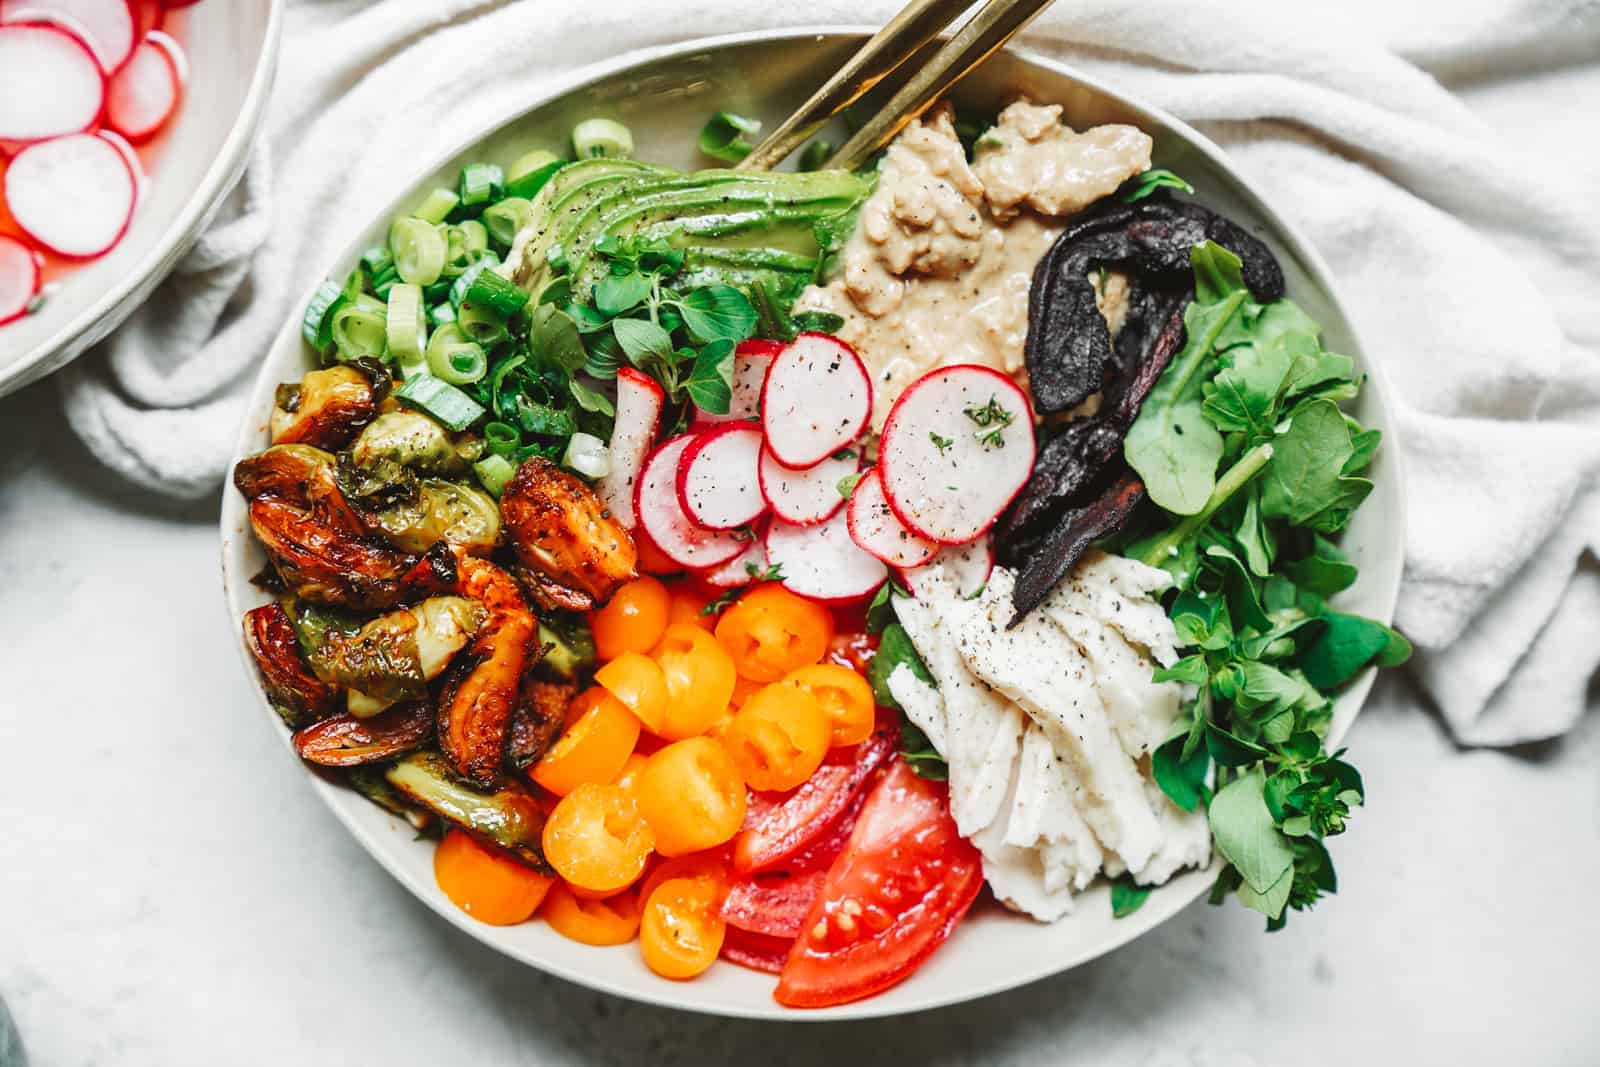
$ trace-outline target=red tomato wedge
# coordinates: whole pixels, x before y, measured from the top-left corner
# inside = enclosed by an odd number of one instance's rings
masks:
[[[721,908],[721,917],[729,925],[750,932],[788,939],[798,936],[826,877],[825,868],[799,873],[774,872],[747,876],[730,884]]]
[[[824,1007],[850,1002],[881,992],[906,978],[946,939],[975,900],[983,883],[980,854],[970,842],[961,838],[949,813],[945,787],[916,775],[898,760],[870,792],[843,854],[828,871],[821,890],[784,965],[774,998],[788,1007]]]
[[[833,749],[811,778],[780,800],[752,793],[744,828],[734,837],[733,870],[743,875],[778,868],[826,835],[835,820],[868,785],[873,771],[883,764],[895,750],[895,742],[885,733],[879,732],[857,746]]]
[[[720,952],[722,958],[748,968],[776,975],[780,973],[793,943],[793,938],[776,937],[747,931],[728,925]]]

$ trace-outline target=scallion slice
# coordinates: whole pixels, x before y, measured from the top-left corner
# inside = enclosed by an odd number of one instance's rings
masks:
[[[330,280],[322,283],[308,302],[302,320],[302,336],[306,343],[320,353],[325,353],[331,341],[332,314],[346,299],[343,288]]]
[[[445,266],[447,246],[436,225],[415,217],[397,219],[390,227],[388,241],[399,277],[407,283],[427,286],[438,280]]]
[[[477,272],[464,293],[464,303],[491,311],[504,319],[516,314],[528,303],[529,295],[515,284],[495,271],[486,269]]]
[[[505,178],[508,185],[536,172],[554,163],[561,162],[554,152],[544,149],[533,149],[520,156],[506,169]]]
[[[492,421],[485,425],[483,433],[487,449],[493,454],[510,455],[520,444],[520,433],[513,425],[502,421]]]
[[[469,338],[458,323],[449,323],[436,329],[427,346],[426,357],[429,371],[434,376],[452,385],[466,385],[480,380],[487,372],[487,357],[482,347]]]
[[[557,172],[567,165],[569,161],[554,159],[534,170],[507,181],[505,191],[507,196],[532,200]]]
[[[457,309],[455,323],[469,339],[481,345],[490,346],[505,338],[508,332],[506,318],[480,305],[467,301]]]
[[[631,132],[626,126],[614,120],[603,118],[591,118],[577,123],[573,130],[572,137],[575,152],[580,159],[598,157],[625,158],[630,157],[635,147]]]
[[[436,224],[443,222],[458,205],[460,200],[456,193],[446,188],[436,187],[428,195],[412,212],[413,217]]]
[[[386,337],[389,353],[400,366],[406,377],[411,377],[415,368],[423,366],[426,341],[426,325],[421,287],[407,283],[396,283],[390,287],[386,305]]]
[[[517,468],[513,461],[504,455],[493,454],[473,464],[473,469],[484,489],[497,498],[500,497],[505,487],[515,475]]]
[[[348,300],[332,313],[331,335],[336,357],[339,361],[349,361],[368,356],[381,358],[385,351],[387,326],[385,305],[373,298],[361,293],[356,299]]]
[[[449,302],[459,311],[461,306],[466,299],[468,291],[480,274],[493,267],[497,262],[493,256],[485,255],[472,264],[457,277],[449,288]]]
[[[461,205],[465,207],[476,207],[497,198],[500,194],[504,183],[504,173],[498,165],[478,162],[472,162],[463,167],[460,173],[457,191]]]
[[[563,465],[590,479],[603,478],[610,470],[609,446],[598,437],[584,432],[577,432],[570,437],[563,459]]]
[[[486,413],[484,409],[468,395],[454,386],[430,374],[420,374],[403,382],[394,392],[396,399],[429,415],[451,430],[457,432],[464,431]]]
[[[499,247],[508,248],[514,241],[517,234],[532,219],[533,207],[531,200],[513,196],[501,200],[486,208],[481,218],[490,239]]]
[[[470,219],[462,221],[459,225],[465,248],[470,255],[481,256],[489,252],[489,234],[485,225],[480,220]]]
[[[438,326],[456,321],[456,313],[454,307],[446,301],[432,305],[428,310],[428,319],[431,326]]]
[[[376,245],[367,249],[360,258],[360,263],[375,279],[394,266],[394,259],[387,245]]]

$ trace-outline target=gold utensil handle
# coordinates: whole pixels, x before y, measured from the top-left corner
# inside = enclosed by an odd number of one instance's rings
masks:
[[[777,165],[832,118],[861,97],[913,55],[970,5],[971,0],[912,0],[858,50],[800,109],[793,113],[736,166],[742,170],[767,170]]]
[[[1048,4],[1051,0],[990,0],[958,33],[939,49],[932,59],[895,93],[890,102],[853,135],[825,165],[830,168],[854,169],[891,140],[911,121],[919,116],[957,82],[1003,46]]]

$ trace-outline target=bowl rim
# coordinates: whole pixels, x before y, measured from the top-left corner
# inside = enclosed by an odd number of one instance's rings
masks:
[[[769,1021],[820,1022],[888,1017],[949,1006],[990,996],[1065,972],[1130,943],[1203,896],[1209,883],[1197,880],[1191,893],[1168,895],[1158,906],[1128,917],[1127,938],[1061,958],[1044,970],[1024,969],[983,985],[935,991],[908,1005],[874,997],[826,1009],[794,1010],[772,1003],[759,1009],[694,1002],[689,986],[666,982],[660,990],[633,988],[602,973],[536,959],[524,949],[500,942],[494,929],[474,920],[390,859],[386,846],[342,807],[341,795],[348,792],[304,767],[289,744],[282,744],[323,802],[374,861],[436,915],[477,942],[534,969],[596,991],[655,1006],[715,1016]],[[1323,290],[1330,307],[1348,326],[1385,429],[1384,478],[1392,482],[1396,550],[1403,551],[1407,504],[1404,455],[1394,425],[1389,378],[1360,342],[1361,330],[1341,296],[1326,262],[1300,230],[1276,211],[1258,186],[1244,176],[1220,146],[1164,109],[1139,99],[1068,63],[1015,43],[1005,49],[1024,61],[1068,77],[1133,109],[1155,117],[1247,192],[1277,241],[1299,258]],[[553,100],[645,64],[696,52],[771,41],[802,41],[827,36],[870,36],[880,28],[869,24],[817,24],[707,36],[642,48],[584,66],[537,86],[536,95],[490,113],[416,166],[416,175],[429,174],[513,120]],[[249,581],[230,564],[230,543],[242,533],[244,509],[237,494],[225,491],[220,520],[223,587],[230,621],[240,617],[239,589]],[[257,446],[264,403],[277,384],[271,363],[264,360],[249,398],[229,469]],[[1338,696],[1355,710],[1335,719],[1327,741],[1337,744],[1364,706],[1377,674],[1371,665]],[[235,643],[258,704],[275,736],[283,739],[282,721],[266,698],[243,640]],[[1403,568],[1395,567],[1392,580],[1372,590],[1379,620],[1392,624]],[[345,259],[358,242],[351,240],[319,267],[301,300],[308,299],[324,274]],[[298,323],[290,315],[267,349],[269,354],[298,336]],[[409,187],[386,208],[390,213],[413,189]]]
[[[0,366],[0,395],[38,378],[40,364],[48,364],[63,350],[78,348],[70,357],[42,372],[47,373],[76,358],[116,327],[119,306],[131,313],[137,302],[128,298],[145,296],[167,276],[200,235],[200,228],[241,177],[269,97],[276,71],[286,0],[266,0],[268,11],[262,46],[241,106],[227,134],[199,182],[168,227],[128,271],[55,332],[16,360]]]

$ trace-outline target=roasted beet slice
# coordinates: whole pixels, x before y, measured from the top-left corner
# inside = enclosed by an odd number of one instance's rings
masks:
[[[368,719],[360,719],[347,714],[324,720],[295,732],[293,742],[298,753],[304,760],[324,766],[349,767],[385,761],[422,747],[434,734],[435,710],[428,701],[414,701],[398,705]]]
[[[1145,495],[1143,482],[1129,470],[1116,479],[1091,503],[1067,511],[1031,554],[1018,575],[1014,596],[1015,613],[1009,625],[1014,626],[1044,600],[1094,541],[1120,529]]]

